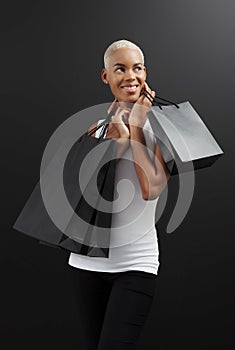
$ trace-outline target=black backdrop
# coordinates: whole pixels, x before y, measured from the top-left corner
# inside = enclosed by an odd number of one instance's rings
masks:
[[[111,95],[100,79],[103,51],[111,41],[123,38],[132,40],[141,46],[145,53],[149,84],[161,95],[176,101],[189,100],[201,115],[225,153],[212,167],[196,172],[196,185],[192,205],[182,224],[170,235],[165,230],[174,201],[169,201],[165,212],[158,224],[161,264],[154,305],[140,341],[139,349],[234,349],[234,259],[233,181],[234,171],[233,121],[234,115],[234,73],[235,51],[234,39],[235,25],[234,19],[235,5],[234,0],[120,1],[85,1],[24,1],[7,3],[1,11],[2,73],[1,101],[2,179],[1,211],[2,215],[1,257],[1,339],[7,340],[7,348],[13,348],[13,344],[47,349],[74,346],[79,350],[79,328],[74,301],[71,296],[71,285],[66,253],[44,246],[12,229],[12,225],[39,178],[40,163],[43,151],[52,133],[63,121],[76,112],[92,105],[111,101]],[[172,178],[168,186],[172,199],[176,197],[177,179]]]

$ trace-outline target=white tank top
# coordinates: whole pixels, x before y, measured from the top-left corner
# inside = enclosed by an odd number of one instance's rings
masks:
[[[97,257],[91,257],[73,253],[70,254],[68,263],[72,266],[87,270],[107,272],[118,272],[132,270],[136,270],[143,271],[157,275],[159,264],[159,255],[157,235],[155,224],[155,215],[156,207],[159,197],[154,200],[145,201],[142,197],[141,189],[135,169],[133,161],[131,146],[130,146],[123,155],[124,158],[120,159],[116,166],[116,171],[114,187],[118,194],[113,203],[112,225],[111,229],[110,238],[109,258]],[[153,133],[149,120],[147,119],[143,128],[146,144],[150,158],[153,160],[156,145],[157,141]],[[97,130],[95,137],[99,137],[102,127]],[[104,120],[100,119],[98,124]]]

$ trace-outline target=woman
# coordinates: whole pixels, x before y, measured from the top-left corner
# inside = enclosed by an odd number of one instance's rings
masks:
[[[71,253],[69,260],[72,272],[75,288],[75,295],[79,308],[78,312],[82,329],[83,343],[81,349],[115,350],[128,349],[136,349],[136,345],[150,310],[154,295],[158,266],[158,244],[154,219],[156,206],[160,194],[166,185],[170,175],[164,162],[161,152],[146,115],[152,103],[140,91],[145,88],[153,97],[155,94],[146,83],[146,69],[144,65],[144,56],[140,48],[130,41],[120,40],[111,44],[104,53],[104,67],[101,74],[103,82],[109,86],[115,99],[109,110],[115,107],[115,111],[104,137],[116,139],[118,143],[118,148],[115,185],[119,186],[119,200],[114,202],[114,213],[112,217],[111,245],[109,258],[91,257]],[[101,129],[99,129],[94,136],[98,137]],[[98,123],[91,125],[90,130]]]

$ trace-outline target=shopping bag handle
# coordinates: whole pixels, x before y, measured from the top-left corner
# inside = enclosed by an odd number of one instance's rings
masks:
[[[108,114],[104,121],[100,123],[100,124],[89,131],[88,130],[87,135],[91,136],[94,133],[99,129],[102,127],[103,127],[103,129],[100,134],[99,139],[104,138],[105,132],[109,124],[111,117],[115,114],[116,110],[118,107],[118,103],[115,103],[113,107],[109,113]],[[178,108],[180,108],[177,104],[169,100],[162,98],[159,96],[157,96],[153,97],[146,89],[142,89],[140,94],[144,94],[149,100],[153,105],[155,105],[159,106],[160,109],[162,109],[162,106],[167,106],[168,104],[172,104],[176,106]],[[159,99],[166,102],[168,103],[159,102],[155,99]]]
[[[105,132],[108,126],[112,116],[114,115],[118,107],[118,105],[116,102],[111,110],[108,114],[104,121],[100,123],[100,124],[89,131],[86,133],[90,136],[99,129],[99,128],[104,127],[100,134],[99,139],[104,138]]]
[[[172,104],[178,108],[180,108],[177,104],[171,101],[164,98],[162,98],[159,96],[157,96],[153,97],[146,89],[142,89],[141,92],[141,94],[144,94],[146,98],[148,98],[150,102],[154,105],[158,105],[161,110],[163,105],[164,106],[165,106],[169,104]],[[159,99],[163,101],[168,102],[166,103],[158,102],[156,99]]]
[[[105,125],[105,121],[101,122],[100,124],[89,131],[87,132],[87,136],[88,135],[90,136],[103,126],[105,126],[105,128],[103,130],[99,138],[103,137],[101,138],[103,138],[105,131],[108,125],[108,124]]]

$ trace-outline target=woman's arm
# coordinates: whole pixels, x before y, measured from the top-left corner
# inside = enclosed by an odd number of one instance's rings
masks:
[[[165,187],[170,176],[168,170],[161,154],[161,153],[158,143],[155,148],[155,158],[152,162],[148,152],[143,131],[143,127],[147,119],[147,113],[152,103],[142,94],[132,109],[129,117],[130,133],[130,141],[135,169],[142,191],[142,196],[144,200],[152,200],[157,198]],[[145,82],[145,88],[154,98],[155,92],[150,89]]]
[[[169,178],[170,178],[170,174],[163,159],[158,143],[155,148],[155,158],[153,163],[150,157],[146,145],[143,129],[135,125],[130,125],[130,140],[132,151],[134,164],[136,171],[137,176],[141,187],[143,199],[146,200],[153,200],[157,198],[163,190],[166,185]]]
[[[130,133],[128,128],[125,124],[123,120],[123,118],[129,116],[130,112],[130,110],[124,108],[124,109],[119,107],[111,118],[106,136],[106,138],[110,138],[115,139],[118,145],[117,158],[117,164],[129,146],[130,142],[129,137],[130,137]]]

